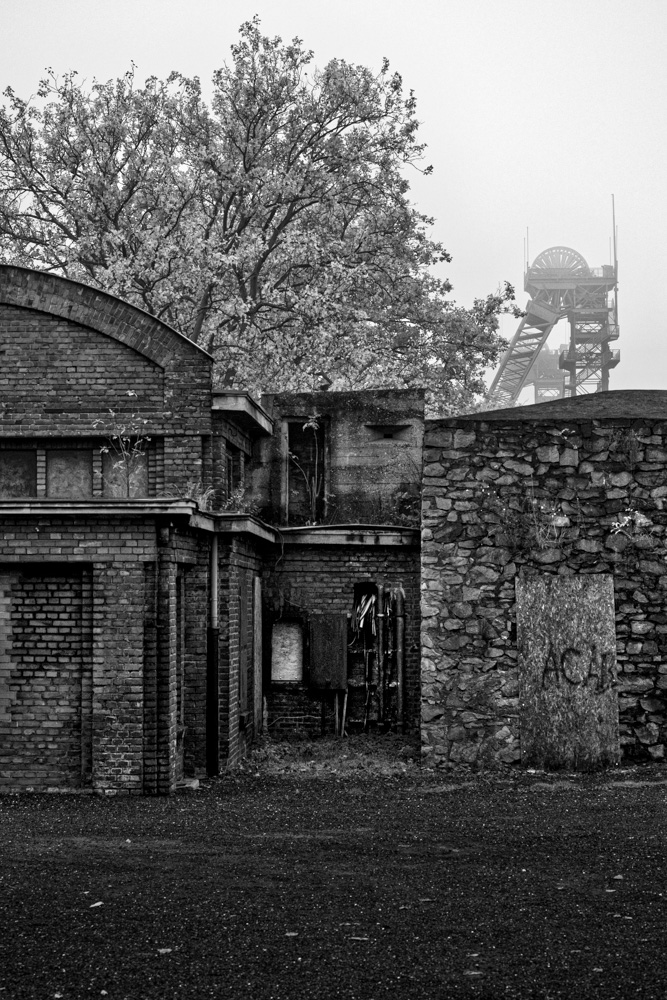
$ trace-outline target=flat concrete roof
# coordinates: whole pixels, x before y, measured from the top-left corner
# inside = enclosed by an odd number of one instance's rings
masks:
[[[233,534],[243,533],[251,535],[260,540],[275,543],[280,539],[278,530],[250,515],[229,513],[230,514],[213,514],[201,515],[210,519],[213,523],[213,530],[218,534],[228,533]]]
[[[213,390],[212,410],[231,414],[229,415],[249,433],[272,435],[273,431],[273,422],[266,411],[246,392],[227,390]]]

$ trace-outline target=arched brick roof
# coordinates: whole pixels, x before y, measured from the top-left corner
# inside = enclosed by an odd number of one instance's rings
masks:
[[[18,266],[0,264],[0,305],[9,305],[36,310],[66,319],[99,332],[127,345],[163,368],[168,367],[180,358],[192,357],[193,353],[203,358],[212,360],[208,354],[187,338],[149,314],[101,290],[57,275]]]

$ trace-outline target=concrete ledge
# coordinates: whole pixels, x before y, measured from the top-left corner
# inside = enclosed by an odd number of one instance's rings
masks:
[[[155,498],[122,500],[94,499],[71,500],[48,498],[31,498],[27,500],[17,499],[0,499],[0,516],[59,516],[120,516],[165,515],[191,517],[197,510],[197,504],[193,501]]]
[[[197,526],[205,527],[197,522],[204,517],[212,522],[212,530],[219,534],[245,534],[253,536],[260,540],[272,543],[278,543],[280,535],[277,529],[271,527],[253,516],[234,514],[226,514],[196,515],[191,522]]]
[[[285,545],[371,546],[376,547],[419,547],[420,533],[418,529],[381,525],[354,525],[336,525],[308,526],[296,528],[284,528],[279,531]]]
[[[257,435],[271,435],[273,431],[273,421],[262,407],[246,392],[237,392],[218,390],[213,389],[213,396],[212,409],[232,416],[234,420],[248,432]]]

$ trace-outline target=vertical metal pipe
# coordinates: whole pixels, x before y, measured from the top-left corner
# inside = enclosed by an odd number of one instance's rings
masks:
[[[218,568],[218,536],[214,533],[212,537],[211,548],[211,556],[210,571],[211,579],[210,602],[210,624],[212,629],[218,629],[219,625],[218,596],[219,583]]]
[[[395,611],[395,642],[397,697],[397,725],[399,730],[403,730],[404,720],[404,656],[405,634],[405,594],[401,584],[394,589]]]
[[[207,774],[212,777],[219,773],[219,624],[218,601],[218,536],[213,534],[211,543],[210,564],[210,624],[207,630],[207,665],[206,688],[206,760]]]
[[[378,721],[380,725],[384,722],[384,692],[385,682],[384,659],[384,581],[377,579],[376,584],[377,593],[376,604],[376,655],[377,677]]]

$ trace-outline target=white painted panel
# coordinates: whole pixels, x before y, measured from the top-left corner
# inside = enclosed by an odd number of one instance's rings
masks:
[[[303,674],[303,647],[302,628],[300,624],[292,622],[279,622],[273,625],[272,636],[271,669],[271,681],[301,681]]]

